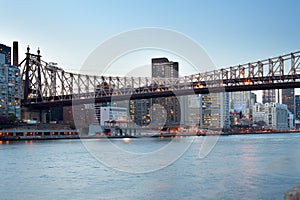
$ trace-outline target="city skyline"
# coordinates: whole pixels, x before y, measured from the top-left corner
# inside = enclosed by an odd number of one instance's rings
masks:
[[[2,19],[0,37],[0,137],[1,199],[190,199],[292,199],[300,196],[300,41],[300,29],[298,25],[300,0],[253,1],[157,0],[86,0],[41,1],[35,0],[0,0]]]

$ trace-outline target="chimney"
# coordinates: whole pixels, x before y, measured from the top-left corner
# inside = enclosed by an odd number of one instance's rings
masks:
[[[13,64],[14,66],[18,66],[19,63],[18,58],[18,43],[19,42],[15,41],[13,43]]]

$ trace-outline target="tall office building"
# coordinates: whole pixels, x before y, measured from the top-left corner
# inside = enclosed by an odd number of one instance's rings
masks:
[[[156,116],[161,114],[166,116],[162,116],[166,119],[165,126],[165,127],[169,127],[176,126],[180,125],[181,119],[181,114],[180,103],[179,99],[175,96],[176,97],[158,98],[152,99],[152,103],[155,110],[155,104],[163,106],[165,110],[165,114],[163,111],[162,113],[158,112],[154,112],[153,118],[162,117],[160,116]],[[155,78],[178,78],[179,76],[179,71],[178,73],[179,67],[178,62],[174,62],[170,61],[166,58],[153,58],[152,61],[152,77]]]
[[[285,89],[282,89],[282,104],[288,105],[287,106],[287,107],[291,113],[295,114],[295,92],[294,88],[289,88]]]
[[[256,102],[257,104],[257,95],[256,94],[251,92],[250,97],[250,119],[252,119],[253,115],[253,107],[255,104]]]
[[[177,78],[179,77],[178,66],[178,62],[174,62],[170,61],[166,58],[153,58],[152,61],[152,77],[155,78],[161,77],[162,78]]]
[[[199,126],[200,124],[200,118],[201,100],[201,96],[199,95],[191,95],[193,96],[189,96],[188,101],[188,125],[191,127]]]
[[[243,118],[248,118],[250,117],[251,97],[251,92],[249,91],[242,91],[238,92],[232,92],[231,95],[231,109],[235,112],[241,113]]]
[[[7,117],[11,114],[13,114],[18,118],[16,119],[20,119],[20,70],[18,67],[14,66],[11,65],[11,48],[7,46],[0,44],[0,89],[1,87],[0,96],[0,115],[3,116]]]
[[[228,128],[230,125],[229,100],[229,94],[225,92],[221,93],[216,93],[201,95],[200,102],[200,127],[202,128],[213,129],[217,129]]]
[[[275,89],[271,89],[269,90],[263,90],[262,98],[262,102],[263,104],[272,102],[276,102],[276,91]]]
[[[151,122],[150,112],[151,104],[151,99],[143,99],[139,100],[131,100],[129,103],[129,112],[131,120],[131,121],[135,122],[135,124],[141,127],[147,127]]]
[[[147,127],[150,123],[152,127],[161,127],[162,124],[166,128],[179,125],[181,120],[180,101],[175,97],[169,97],[165,98],[145,99],[138,100],[134,100],[129,102],[129,111],[131,119],[135,124],[142,127]],[[166,58],[152,58],[152,78],[178,78],[178,62],[174,62],[170,61]],[[164,85],[164,80],[160,84]]]
[[[0,63],[4,64],[11,65],[11,47],[7,46],[3,44],[0,44]]]
[[[295,118],[296,120],[300,120],[300,95],[295,95]]]

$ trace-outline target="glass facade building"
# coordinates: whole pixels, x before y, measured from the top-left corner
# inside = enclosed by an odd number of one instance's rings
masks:
[[[285,89],[282,89],[282,104],[288,105],[287,106],[288,110],[292,113],[295,114],[295,89],[293,88],[289,88]]]
[[[276,91],[275,89],[271,89],[269,90],[263,90],[262,98],[262,102],[263,104],[272,102],[276,102]]]
[[[180,105],[179,100],[175,97],[169,97],[165,98],[145,99],[138,100],[134,100],[129,102],[129,113],[132,121],[137,125],[141,127],[146,127],[150,125],[154,127],[160,127],[162,126],[167,127],[179,125],[181,120]],[[178,62],[174,62],[170,61],[166,58],[152,58],[152,78],[178,78],[179,75],[178,70]]]
[[[201,95],[200,104],[201,107],[200,112],[200,126],[201,128],[210,129],[219,129],[226,128],[230,127],[230,123],[229,102],[229,93],[224,92],[222,93],[214,93],[203,95]]]
[[[4,63],[2,63],[3,64],[11,65],[11,47],[1,44],[0,45],[0,54],[4,55]],[[1,62],[0,63],[1,65]]]
[[[295,118],[296,120],[300,120],[300,95],[295,95]]]

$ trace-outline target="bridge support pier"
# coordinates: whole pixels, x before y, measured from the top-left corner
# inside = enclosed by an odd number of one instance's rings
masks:
[[[38,122],[42,123],[46,123],[46,118],[47,110],[34,110],[27,107],[23,107],[22,110],[22,115],[21,117],[22,121],[35,120]]]

